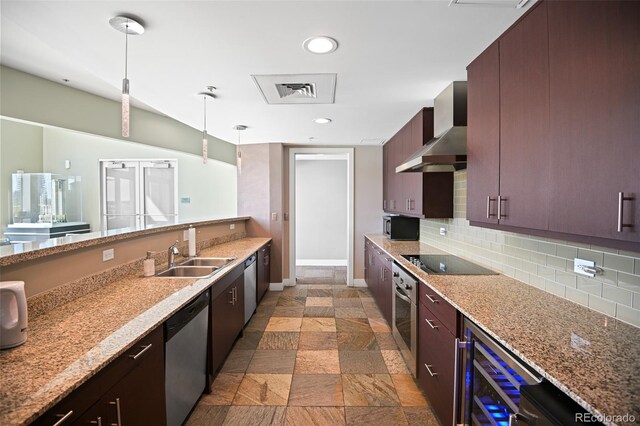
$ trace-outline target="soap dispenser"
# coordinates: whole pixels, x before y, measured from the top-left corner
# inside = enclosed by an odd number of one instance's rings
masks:
[[[155,260],[153,257],[153,252],[149,251],[147,251],[147,256],[145,260],[143,261],[144,275],[146,277],[154,276],[155,274]]]

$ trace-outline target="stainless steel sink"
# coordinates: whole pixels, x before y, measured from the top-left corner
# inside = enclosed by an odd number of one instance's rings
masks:
[[[216,267],[206,266],[181,266],[176,266],[156,274],[156,276],[161,277],[186,278],[200,278],[212,276],[212,275],[221,268]]]
[[[235,258],[218,258],[198,257],[194,257],[183,262],[178,266],[183,266],[204,267],[202,266],[220,268],[226,265],[235,260]]]

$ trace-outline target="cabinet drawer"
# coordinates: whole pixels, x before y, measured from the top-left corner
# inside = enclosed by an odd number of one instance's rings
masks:
[[[447,302],[427,285],[423,283],[420,283],[419,290],[419,301],[438,318],[445,327],[455,335],[457,332],[457,310]]]
[[[452,424],[453,412],[455,353],[455,336],[447,329],[442,326],[439,320],[430,320],[434,316],[424,305],[420,304],[419,309],[419,315],[418,338],[419,342],[418,365],[418,378],[436,413],[443,425]],[[433,327],[426,323],[425,318],[432,322]]]
[[[119,357],[106,366],[97,374],[51,409],[37,419],[33,425],[52,425],[59,421],[65,416],[67,416],[65,421],[60,425],[68,425],[80,418],[82,414],[95,404],[107,390],[111,388],[136,367],[158,353],[162,358],[164,353],[163,342],[163,327],[159,326]]]

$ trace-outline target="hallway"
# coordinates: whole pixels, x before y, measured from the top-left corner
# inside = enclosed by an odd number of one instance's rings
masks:
[[[366,288],[350,288],[343,285],[313,284],[300,284],[280,292],[268,292],[215,380],[213,393],[202,397],[186,425],[192,426],[211,425],[369,425],[439,425],[422,393],[409,373],[386,323]]]

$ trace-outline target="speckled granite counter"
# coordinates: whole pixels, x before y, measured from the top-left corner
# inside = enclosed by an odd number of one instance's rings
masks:
[[[462,313],[530,365],[543,376],[595,415],[614,416],[629,414],[640,422],[640,381],[637,376],[640,369],[640,329],[568,301],[503,275],[479,276],[429,275],[402,258],[401,254],[437,254],[443,251],[419,242],[407,242],[391,241],[381,235],[366,235],[370,240],[423,282],[428,282],[433,289]],[[591,343],[580,347],[572,344],[572,335],[577,335]]]
[[[144,278],[141,274],[130,276],[107,285],[89,294],[39,316],[29,322],[29,333],[27,343],[16,348],[0,352],[0,424],[4,426],[28,424],[59,401],[176,312],[191,299],[209,287],[267,242],[269,238],[245,238],[205,249],[200,255],[212,257],[237,257],[236,261],[212,278],[196,280],[192,279]]]
[[[195,221],[162,226],[155,226],[135,228],[127,228],[94,232],[86,234],[71,234],[65,237],[55,238],[40,242],[30,242],[0,246],[0,266],[8,266],[13,264],[32,260],[51,255],[113,242],[162,232],[168,232],[187,228],[191,225],[198,226],[204,226],[245,221],[251,218],[247,216],[241,217]]]

